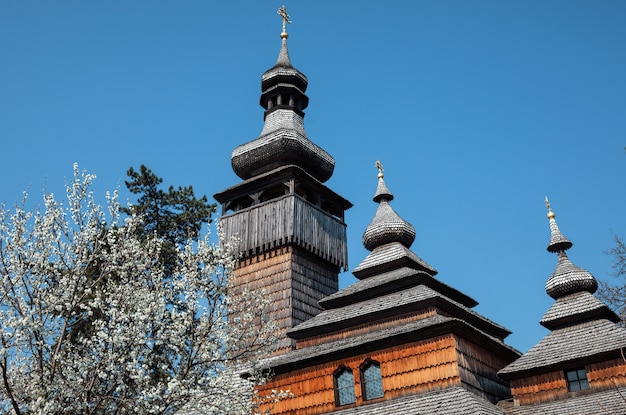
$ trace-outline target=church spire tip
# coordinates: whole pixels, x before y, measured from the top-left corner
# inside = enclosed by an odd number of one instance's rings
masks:
[[[380,179],[384,177],[383,170],[384,172],[382,164],[380,161],[376,161],[375,165],[378,170],[378,178]]]
[[[547,251],[558,254],[558,261],[556,269],[547,281],[545,286],[547,294],[556,299],[560,298],[564,296],[582,291],[586,291],[593,293],[597,290],[598,284],[594,277],[589,272],[574,265],[569,259],[565,251],[574,246],[560,231],[555,219],[555,215],[546,196],[545,201],[548,212],[548,217],[550,224],[550,240]]]
[[[376,192],[373,199],[376,203],[380,203],[381,200],[385,200],[389,203],[394,197],[387,187],[384,181],[384,176],[382,163],[380,161],[376,161],[375,165],[378,171],[378,184]]]
[[[292,67],[290,60],[287,46],[287,42],[288,34],[286,30],[286,25],[292,23],[284,5],[278,9],[277,14],[281,17],[282,21],[282,31],[280,35],[282,42],[280,51],[276,66],[287,67]]]
[[[551,205],[549,201],[547,196],[545,196],[545,204],[548,210],[547,218],[551,219],[555,218],[555,215],[551,208]]]
[[[546,196],[545,201],[546,207],[548,208],[548,212],[547,216],[549,220],[550,224],[551,237],[547,250],[554,253],[563,252],[571,248],[573,244],[562,234],[556,222],[555,218],[556,214],[552,211],[551,204]]]
[[[292,23],[289,19],[291,18],[290,17],[287,13],[285,6],[284,5],[279,8],[277,12],[280,17],[281,15],[282,21],[282,30],[281,35],[280,35],[282,39],[286,39],[288,38],[288,34],[286,30],[286,25]]]

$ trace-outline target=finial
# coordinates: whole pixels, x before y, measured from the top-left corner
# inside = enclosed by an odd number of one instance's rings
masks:
[[[549,220],[550,225],[550,233],[551,235],[549,244],[547,250],[554,253],[563,252],[567,250],[573,246],[572,242],[567,239],[560,231],[556,221],[554,212],[552,211],[550,203],[547,197],[545,197],[545,203],[548,210],[547,216]]]
[[[285,6],[283,4],[283,6],[279,8],[277,13],[281,16],[282,20],[282,29],[281,38],[285,39],[289,36],[288,35],[286,31],[286,25],[292,23],[289,19],[291,18],[290,17],[287,13]]]
[[[378,177],[379,179],[384,177],[383,170],[384,172],[383,167],[380,161],[376,161],[375,165],[378,170]]]
[[[555,215],[551,208],[551,206],[547,196],[545,198],[545,203],[548,210],[547,218],[551,219],[555,218]]]

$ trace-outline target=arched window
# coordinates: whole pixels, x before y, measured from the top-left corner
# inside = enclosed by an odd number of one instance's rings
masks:
[[[334,374],[334,382],[336,405],[339,406],[355,403],[356,401],[354,386],[354,377],[352,371],[348,368],[341,366]]]
[[[384,393],[382,385],[382,377],[379,363],[368,359],[361,366],[361,381],[362,395],[364,400],[369,400],[382,397]]]

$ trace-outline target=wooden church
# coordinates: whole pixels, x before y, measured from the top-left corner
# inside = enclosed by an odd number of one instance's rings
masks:
[[[393,194],[386,185],[380,163],[373,199],[378,208],[361,241],[370,253],[352,272],[359,281],[338,291],[338,274],[347,267],[346,226],[344,212],[353,205],[324,184],[333,174],[334,159],[306,136],[303,120],[308,101],[306,76],[291,65],[287,47],[286,10],[278,10],[283,19],[282,43],[276,64],[262,75],[260,104],[264,109],[264,126],[259,138],[234,148],[231,167],[243,181],[215,195],[222,208],[222,224],[226,237],[239,236],[242,256],[232,281],[235,286],[247,284],[264,289],[272,301],[268,314],[278,325],[276,352],[262,364],[274,374],[270,382],[260,388],[260,397],[274,390],[290,390],[291,396],[274,403],[262,404],[261,413],[302,415],[394,414],[507,414],[514,415],[547,414],[626,414],[626,329],[620,326],[618,317],[593,295],[598,285],[593,275],[571,263],[565,252],[573,244],[561,234],[552,211],[548,213],[551,236],[548,250],[558,255],[557,267],[546,283],[546,293],[556,300],[539,323],[552,331],[524,355],[504,342],[510,331],[472,310],[478,302],[437,278],[437,271],[410,249],[415,237],[415,228],[392,209]]]

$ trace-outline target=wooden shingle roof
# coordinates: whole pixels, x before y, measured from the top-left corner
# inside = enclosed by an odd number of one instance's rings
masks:
[[[378,319],[390,317],[434,306],[445,311],[449,314],[463,319],[485,332],[502,340],[511,332],[467,307],[447,297],[425,285],[420,285],[405,290],[375,297],[367,300],[337,308],[327,310],[289,330],[288,335],[293,338],[299,339],[324,333],[339,330]]]
[[[554,401],[545,403],[516,406],[511,402],[502,402],[498,403],[498,407],[508,415],[589,415],[593,414],[600,415],[619,415],[626,414],[626,388],[621,387],[607,390]]]
[[[305,94],[308,83],[306,76],[292,66],[289,57],[287,45],[287,38],[283,37],[280,51],[277,63],[262,75],[260,104],[265,109],[263,130],[258,138],[235,148],[232,153],[231,160],[233,171],[244,180],[275,169],[282,166],[293,164],[301,167],[319,181],[324,182],[330,178],[334,170],[334,160],[330,154],[308,139],[304,127],[304,110],[308,105],[308,98]]]
[[[521,357],[500,371],[499,376],[508,379],[517,378],[535,373],[540,373],[558,369],[569,368],[573,365],[590,361],[594,358],[609,354],[613,357],[619,356],[619,350],[626,345],[626,329],[619,326],[613,322],[605,319],[588,321],[587,322],[552,331]]]
[[[451,299],[469,308],[475,307],[479,302],[425,272],[406,267],[401,267],[384,272],[359,281],[335,293],[320,300],[319,304],[325,309],[336,308],[344,306],[419,285],[426,285],[439,292]]]
[[[597,290],[598,284],[596,280],[590,272],[578,267],[571,262],[563,250],[558,253],[558,261],[556,269],[546,282],[545,286],[547,294],[556,299],[574,293],[585,291],[593,293]]]
[[[557,253],[559,257],[556,269],[546,283],[546,292],[556,300],[554,304],[542,318],[541,323],[552,331],[521,357],[498,372],[503,379],[516,379],[535,374],[544,373],[554,370],[570,369],[577,365],[619,357],[621,348],[626,347],[626,329],[616,324],[619,318],[605,305],[592,295],[598,286],[596,280],[589,272],[575,266],[567,257],[564,251],[572,247],[572,243],[561,234],[550,206],[546,200],[549,211],[548,216],[550,224],[551,238],[548,247],[548,252]]]
[[[335,415],[470,415],[504,415],[505,413],[496,406],[472,393],[460,387],[449,388],[430,392],[407,396],[396,399],[368,404],[332,412]]]
[[[423,271],[431,275],[436,275],[437,271],[407,247],[398,242],[393,242],[375,248],[353,271],[354,276],[360,279],[371,277],[387,270],[402,267],[407,267]]]
[[[431,275],[436,275],[437,271],[409,249],[416,236],[415,229],[411,224],[403,219],[394,211],[389,202],[393,200],[393,195],[386,186],[383,177],[381,164],[377,161],[377,166],[379,170],[377,188],[373,200],[379,205],[374,217],[364,232],[362,239],[364,247],[371,252],[353,271],[354,276],[360,279],[368,278],[386,270],[402,267],[408,267],[423,271]]]
[[[559,298],[550,308],[545,314],[540,322],[543,326],[551,330],[557,329],[571,324],[576,322],[600,318],[604,318],[614,322],[619,322],[619,317],[604,303],[587,291],[582,291]]]
[[[276,373],[280,373],[309,365],[315,365],[357,354],[383,349],[394,345],[417,341],[434,337],[453,332],[474,338],[476,342],[498,350],[501,355],[513,359],[519,355],[518,351],[504,343],[499,339],[482,332],[472,325],[461,319],[436,314],[429,317],[399,325],[359,335],[301,348],[292,351],[286,354],[267,359],[263,362],[263,366],[271,369]]]

